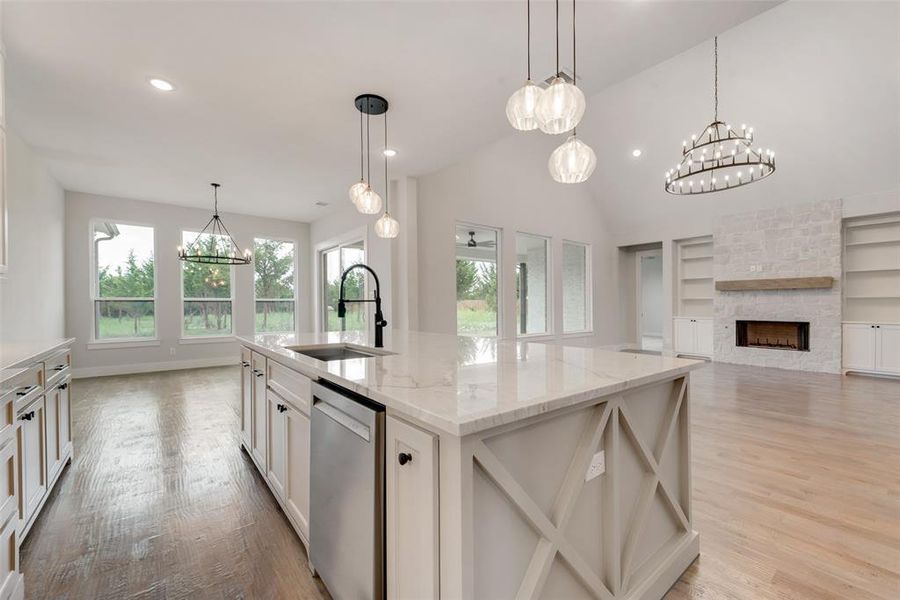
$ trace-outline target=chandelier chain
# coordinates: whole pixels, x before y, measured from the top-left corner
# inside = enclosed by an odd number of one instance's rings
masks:
[[[714,121],[718,122],[718,39],[716,35],[714,38]]]

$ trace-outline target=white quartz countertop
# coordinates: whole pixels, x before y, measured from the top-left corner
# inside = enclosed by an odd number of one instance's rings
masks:
[[[312,378],[323,378],[356,392],[441,432],[462,436],[645,384],[675,377],[701,366],[702,361],[612,351],[606,349],[568,345],[564,342],[499,341],[495,339],[415,332],[386,331],[384,345],[393,355],[325,362],[288,350],[284,346],[346,343],[371,346],[363,332],[335,332],[316,334],[264,334],[237,337],[243,344]]]
[[[41,356],[71,345],[76,338],[53,338],[29,341],[0,343],[0,369],[5,370],[12,367],[21,366]]]

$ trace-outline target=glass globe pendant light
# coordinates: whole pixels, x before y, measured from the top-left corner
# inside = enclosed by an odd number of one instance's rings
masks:
[[[538,86],[531,80],[530,59],[530,0],[527,0],[527,77],[525,83],[509,97],[506,107],[506,115],[513,128],[523,131],[530,131],[538,128],[538,121],[536,115],[537,104],[543,93],[543,89]]]
[[[364,184],[365,186],[358,195],[355,203],[358,211],[363,214],[377,214],[381,212],[383,203],[381,198],[371,186],[371,166],[369,120],[371,114],[379,115],[387,112],[388,102],[380,96],[373,94],[362,94],[355,99],[355,104],[360,113],[365,113],[366,128],[366,141],[367,173],[366,180],[354,185]]]
[[[593,149],[577,137],[577,130],[573,127],[572,134],[564,143],[554,150],[549,159],[548,166],[552,178],[559,183],[571,184],[584,182],[590,177],[596,167],[597,159]],[[573,1],[573,79],[577,72],[576,53],[576,44],[574,20],[575,2]]]
[[[381,217],[375,222],[375,232],[378,237],[389,239],[396,238],[399,234],[399,222],[390,215],[388,207],[389,193],[388,164],[388,156],[384,155],[385,183],[385,210]],[[385,112],[384,121],[384,147],[388,148],[387,139],[387,115]]]
[[[358,207],[359,199],[368,186],[364,177],[364,157],[363,134],[363,123],[362,112],[360,112],[360,180],[349,188],[349,196],[354,205]]]
[[[557,75],[552,81],[550,85],[540,96],[535,111],[539,127],[544,133],[553,134],[559,134],[574,129],[579,123],[584,114],[586,101],[583,92],[575,85],[574,68],[573,63],[573,82],[571,83],[562,78],[559,66],[559,0],[556,0],[556,67]],[[575,18],[573,1],[573,47],[574,43]]]

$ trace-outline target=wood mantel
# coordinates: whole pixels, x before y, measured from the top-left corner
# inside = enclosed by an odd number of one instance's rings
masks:
[[[830,276],[821,276],[818,277],[782,278],[738,280],[723,280],[715,282],[715,289],[719,291],[758,291],[804,289],[829,289],[833,287],[834,278]]]

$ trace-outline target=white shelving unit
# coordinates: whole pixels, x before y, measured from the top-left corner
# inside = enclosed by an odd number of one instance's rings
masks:
[[[900,212],[886,215],[846,220],[843,229],[843,367],[845,371],[859,371],[886,374],[900,374]]]
[[[714,288],[713,265],[713,242],[712,235],[676,241],[676,264],[675,315],[673,319],[674,349],[678,355],[713,357],[713,306]]]
[[[713,268],[713,241],[711,236],[677,241],[677,267],[676,316],[683,317],[692,317],[711,318],[713,314],[713,299],[714,291]]]

